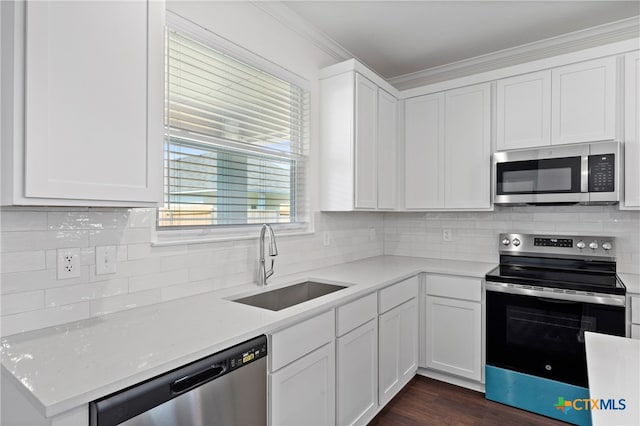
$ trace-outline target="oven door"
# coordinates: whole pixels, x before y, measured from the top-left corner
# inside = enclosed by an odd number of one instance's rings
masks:
[[[486,332],[487,364],[493,366],[588,388],[584,336],[585,330],[621,336],[625,335],[625,307],[574,300],[565,300],[490,290],[491,283],[487,283],[486,302],[487,328]]]

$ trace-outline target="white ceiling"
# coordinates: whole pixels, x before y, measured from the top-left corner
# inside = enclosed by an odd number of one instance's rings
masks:
[[[629,1],[287,1],[283,3],[317,29],[324,33],[379,74],[388,79],[568,33],[635,16],[640,15],[640,4],[639,0]]]

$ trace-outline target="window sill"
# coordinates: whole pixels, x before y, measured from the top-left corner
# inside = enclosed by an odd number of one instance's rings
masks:
[[[192,230],[154,230],[151,240],[151,246],[157,247],[192,244],[224,242],[245,240],[258,239],[260,233],[261,225],[253,227],[252,225],[249,229],[240,229],[236,228],[226,229],[209,229],[205,228]],[[315,233],[311,223],[302,225],[272,225],[277,237],[312,235]]]

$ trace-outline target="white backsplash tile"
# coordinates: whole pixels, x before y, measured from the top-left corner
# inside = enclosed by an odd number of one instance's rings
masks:
[[[151,235],[155,222],[155,209],[8,209],[0,211],[2,335],[30,330],[192,295],[246,284],[256,280],[258,266],[257,239],[164,246],[151,246]],[[375,213],[316,213],[314,217],[315,234],[278,237],[279,256],[275,260],[276,277],[383,254],[492,262],[497,262],[498,233],[512,231],[611,235],[617,237],[618,269],[623,272],[640,273],[640,211],[619,211],[616,207],[497,207],[494,212]],[[56,278],[56,249],[75,246],[81,249],[81,277],[62,280]],[[117,245],[117,270],[115,274],[95,275],[95,246]],[[452,241],[446,243],[442,238],[443,229],[452,230]],[[322,234],[326,231],[330,234],[331,244],[324,247]],[[375,229],[375,240],[370,240],[370,228]]]
[[[3,335],[54,325],[82,318],[104,314],[254,282],[257,276],[258,262],[257,234],[255,239],[152,247],[151,240],[155,219],[155,209],[29,209],[2,209],[1,233],[2,251],[1,291],[3,296]],[[279,255],[276,259],[276,277],[310,269],[382,254],[384,241],[383,213],[346,213],[318,214],[314,216],[316,230],[326,230],[332,233],[331,245],[324,248],[321,232],[299,236],[278,236]],[[81,251],[81,277],[62,280],[56,278],[57,248],[78,247]],[[117,270],[114,274],[95,275],[95,247],[105,245],[117,245]],[[369,228],[376,228],[376,240],[369,241]]]

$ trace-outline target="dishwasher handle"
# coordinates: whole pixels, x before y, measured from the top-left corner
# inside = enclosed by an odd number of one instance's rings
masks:
[[[176,380],[170,384],[171,393],[175,395],[182,393],[208,381],[212,380],[225,374],[228,370],[226,361],[219,364],[214,364],[207,368],[190,375],[185,376]]]

